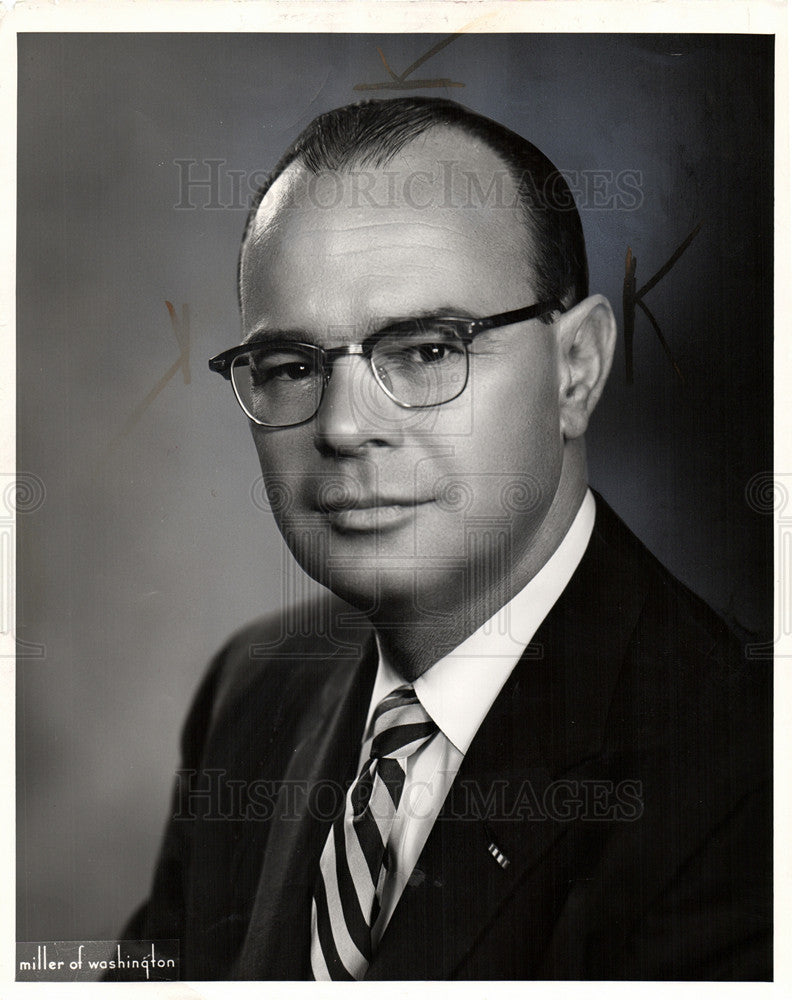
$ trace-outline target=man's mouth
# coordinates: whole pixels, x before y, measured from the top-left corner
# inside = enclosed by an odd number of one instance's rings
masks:
[[[379,497],[357,497],[353,500],[325,504],[323,507],[333,528],[341,532],[378,531],[397,527],[411,520],[418,508],[433,502],[433,498]]]

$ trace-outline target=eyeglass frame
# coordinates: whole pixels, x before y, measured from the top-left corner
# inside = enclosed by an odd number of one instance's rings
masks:
[[[347,356],[363,356],[368,360],[372,374],[377,384],[392,401],[404,409],[424,409],[444,405],[459,397],[466,388],[470,370],[468,348],[474,338],[485,332],[548,315],[554,312],[565,312],[565,307],[557,298],[481,318],[473,319],[445,316],[398,321],[383,328],[359,343],[353,343],[331,348],[323,348],[315,344],[293,341],[262,342],[259,346],[276,347],[306,348],[320,359],[319,369],[322,373],[322,384],[316,408],[310,416],[297,422],[284,424],[270,424],[255,418],[242,403],[232,376],[233,361],[238,357],[256,350],[258,341],[250,341],[225,350],[209,360],[208,365],[211,371],[218,373],[231,383],[236,399],[246,416],[257,425],[274,429],[300,426],[312,420],[319,411],[336,359]],[[373,365],[372,354],[377,342],[386,336],[396,335],[402,330],[413,329],[422,322],[452,323],[455,335],[463,345],[466,359],[466,373],[464,383],[455,395],[438,403],[416,404],[403,403],[390,392],[379,378]]]

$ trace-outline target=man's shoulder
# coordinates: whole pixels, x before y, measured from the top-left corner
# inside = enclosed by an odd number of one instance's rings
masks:
[[[275,691],[280,703],[306,696],[324,686],[339,673],[344,673],[358,665],[373,641],[373,630],[367,619],[344,602],[327,593],[307,601],[276,610],[251,621],[233,633],[212,659],[197,692],[185,726],[182,742],[188,744],[215,725],[221,715],[232,717],[235,712]]]
[[[621,577],[622,594],[628,590],[634,602],[611,719],[621,721],[615,727],[621,733],[636,734],[636,745],[664,753],[666,768],[678,767],[681,772],[698,767],[715,767],[714,773],[722,774],[722,767],[711,762],[731,760],[730,779],[735,789],[755,784],[757,776],[767,777],[772,723],[772,662],[751,657],[747,644],[733,632],[720,615],[665,568],[607,506],[598,499],[597,544],[611,564],[612,577]]]
[[[599,495],[595,494],[597,505],[597,514],[592,540],[602,563],[607,564],[607,571],[620,580],[635,602],[640,602],[640,610],[635,627],[646,633],[652,633],[659,652],[667,657],[673,647],[689,651],[690,655],[732,662],[741,656],[743,651],[740,639],[715,610],[674,575],[643,543]]]

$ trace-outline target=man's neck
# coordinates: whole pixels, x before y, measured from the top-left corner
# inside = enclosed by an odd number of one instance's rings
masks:
[[[499,574],[492,574],[473,591],[457,597],[456,601],[448,600],[452,593],[425,595],[405,606],[388,605],[387,613],[371,617],[380,642],[389,660],[407,681],[414,681],[440,659],[451,652],[502,608],[529,583],[555,552],[568,532],[582,503],[587,487],[585,477],[575,477],[575,484],[562,481],[547,514],[530,545],[518,561]],[[417,614],[417,608],[433,607],[432,615]]]

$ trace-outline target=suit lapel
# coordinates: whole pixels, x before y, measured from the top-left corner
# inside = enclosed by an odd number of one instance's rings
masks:
[[[367,974],[370,979],[448,979],[513,895],[520,892],[535,929],[530,942],[521,937],[518,948],[536,948],[536,963],[550,934],[554,895],[559,891],[554,870],[563,871],[570,840],[580,835],[580,824],[554,820],[546,798],[550,784],[600,755],[608,713],[627,642],[644,600],[614,550],[610,520],[599,513],[597,527],[579,568],[507,681],[473,741]],[[509,862],[504,868],[491,853],[491,848]]]
[[[331,822],[333,807],[343,808],[343,795],[356,769],[360,734],[364,723],[376,670],[376,649],[372,633],[361,658],[351,663],[347,660],[329,670],[326,682],[303,716],[291,758],[274,808],[256,899],[243,947],[232,978],[279,980],[311,978],[309,960],[311,899],[320,855]],[[321,800],[308,792],[323,789]]]

